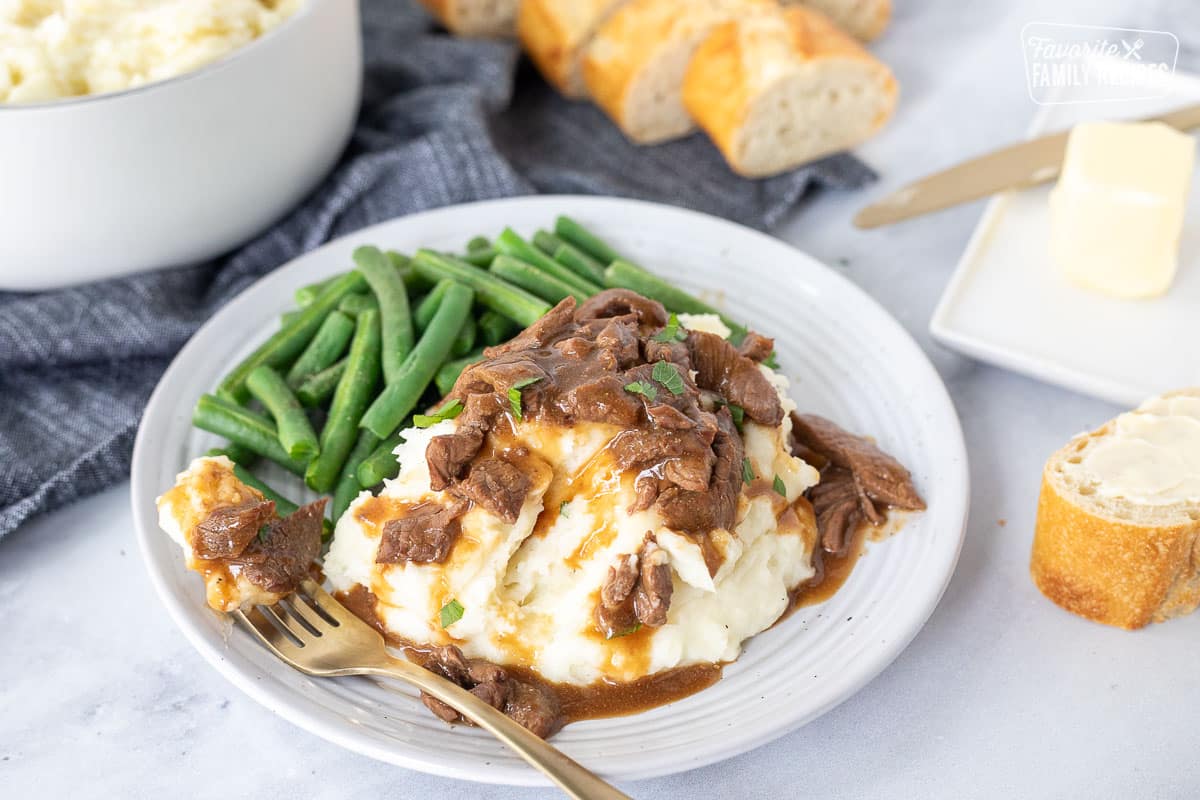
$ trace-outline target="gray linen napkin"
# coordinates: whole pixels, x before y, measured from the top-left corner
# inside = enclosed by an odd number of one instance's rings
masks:
[[[520,61],[511,43],[457,40],[437,31],[424,11],[394,0],[363,0],[366,75],[363,105],[352,142],[332,175],[304,202],[269,231],[240,249],[212,262],[40,294],[0,293],[0,537],[30,517],[103,489],[127,476],[133,439],[144,404],[167,363],[201,323],[254,279],[328,240],[370,224],[420,210],[460,202],[540,192],[589,193],[643,198],[688,206],[760,228],[772,226],[811,186],[858,187],[873,179],[872,171],[850,156],[836,156],[787,175],[763,181],[743,181],[730,173],[713,147],[700,136],[653,148],[633,148],[591,105],[563,101]]]

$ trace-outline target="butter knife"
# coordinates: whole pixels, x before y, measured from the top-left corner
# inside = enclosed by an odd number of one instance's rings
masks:
[[[970,160],[912,183],[858,212],[853,221],[856,227],[866,229],[884,226],[974,200],[1005,190],[1028,188],[1054,179],[1058,176],[1064,156],[1069,131],[1063,131],[1016,144]],[[1181,131],[1200,126],[1200,105],[1193,105],[1142,121],[1160,121]]]

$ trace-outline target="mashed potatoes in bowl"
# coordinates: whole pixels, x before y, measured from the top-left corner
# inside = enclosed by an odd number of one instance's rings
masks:
[[[162,80],[193,71],[246,45],[292,16],[304,0],[6,0],[0,4],[0,103],[32,103],[119,91]]]

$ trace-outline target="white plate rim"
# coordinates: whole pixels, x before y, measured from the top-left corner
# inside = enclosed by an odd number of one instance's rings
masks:
[[[968,517],[969,475],[967,456],[960,423],[946,387],[923,351],[891,314],[859,287],[798,249],[759,231],[697,211],[643,201],[581,195],[538,195],[476,202],[438,208],[379,223],[335,239],[279,267],[243,290],[198,330],[171,363],[149,399],[136,437],[131,470],[131,501],[137,539],[153,587],[172,619],[199,653],[230,682],[259,703],[299,727],[347,749],[392,764],[449,778],[513,785],[547,785],[544,777],[530,769],[519,772],[487,772],[415,758],[321,719],[318,711],[305,709],[302,699],[257,679],[255,675],[227,658],[225,650],[187,619],[185,600],[173,594],[149,547],[150,537],[161,536],[152,503],[162,487],[153,486],[149,440],[154,432],[146,422],[163,415],[158,408],[166,387],[196,354],[201,335],[218,327],[224,314],[249,309],[258,295],[301,261],[320,258],[332,251],[349,249],[347,241],[367,238],[402,221],[414,227],[442,215],[472,215],[497,210],[537,210],[549,221],[557,212],[575,215],[672,215],[732,240],[750,241],[786,254],[797,263],[824,273],[820,276],[874,317],[873,324],[881,325],[897,348],[903,349],[923,374],[912,376],[926,387],[945,427],[942,446],[953,456],[939,479],[946,485],[947,518],[958,521],[950,546],[937,553],[940,582],[928,584],[906,618],[907,626],[878,648],[872,661],[838,684],[838,690],[824,702],[773,726],[765,727],[729,746],[674,768],[598,770],[613,780],[638,780],[690,770],[739,755],[796,730],[854,695],[895,660],[922,628],[946,590],[961,552]],[[463,230],[474,231],[468,221]],[[279,670],[290,669],[279,661]]]

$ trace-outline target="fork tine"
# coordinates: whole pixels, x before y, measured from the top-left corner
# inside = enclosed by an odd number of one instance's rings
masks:
[[[258,608],[253,608],[248,614],[240,610],[233,612],[233,616],[237,619],[271,650],[286,661],[293,664],[300,655],[299,649],[288,637],[277,629],[261,612]]]
[[[303,596],[298,592],[291,595],[279,604],[301,625],[310,636],[321,636],[323,630],[328,628],[328,623],[305,602]]]
[[[286,606],[281,602],[271,606],[257,606],[258,610],[266,617],[280,626],[297,641],[298,645],[302,646],[313,638],[304,625],[291,617]]]
[[[358,617],[354,615],[318,584],[310,579],[306,579],[302,584],[306,597],[317,609],[330,617],[338,624],[365,624]]]

